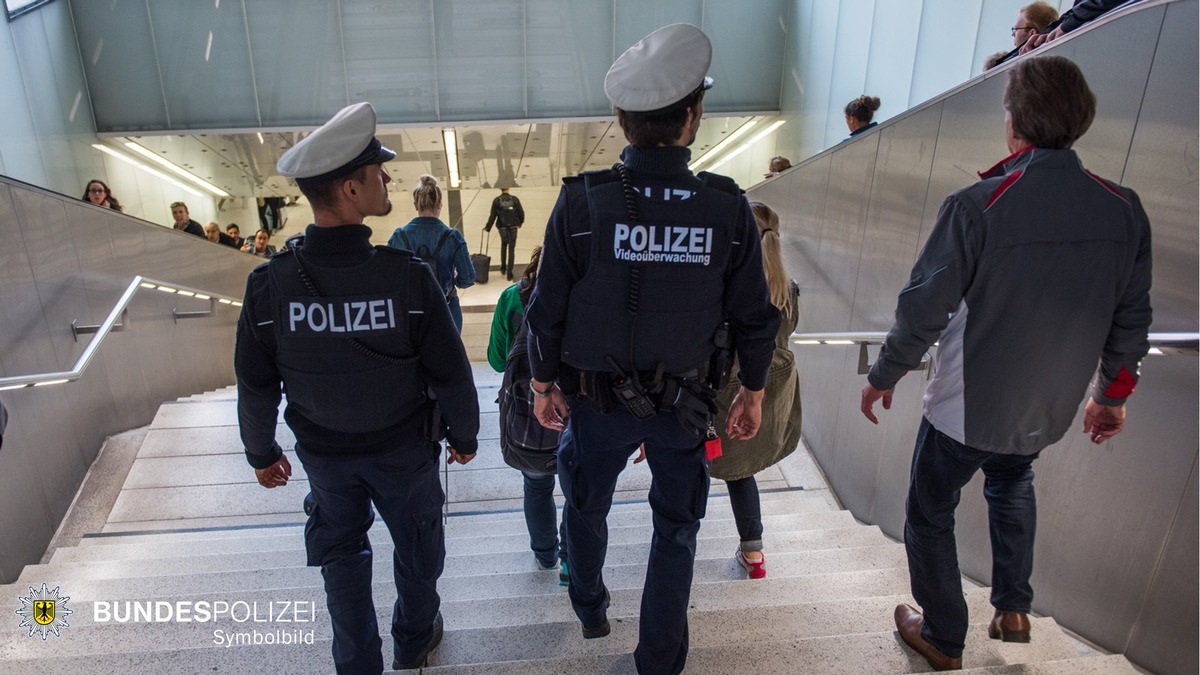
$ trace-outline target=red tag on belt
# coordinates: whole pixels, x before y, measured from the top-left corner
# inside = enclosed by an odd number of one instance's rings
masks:
[[[704,445],[705,447],[706,459],[710,461],[722,456],[721,439],[718,437],[706,440]]]

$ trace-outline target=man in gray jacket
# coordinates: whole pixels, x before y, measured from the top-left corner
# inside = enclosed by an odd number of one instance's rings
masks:
[[[934,376],[923,399],[924,416],[914,450],[906,513],[905,536],[912,592],[925,614],[905,604],[896,607],[895,620],[902,638],[937,670],[959,669],[968,623],[956,553],[954,515],[960,492],[978,469],[984,471],[993,557],[992,603],[996,610],[988,631],[993,640],[1028,642],[1036,509],[1031,464],[1043,449],[1065,436],[1091,379],[1083,429],[1097,445],[1122,431],[1126,400],[1137,383],[1140,361],[1148,351],[1147,332],[1150,324],[1151,246],[1149,223],[1135,192],[1086,172],[1071,147],[1092,122],[1096,101],[1078,67],[1063,57],[1026,58],[1010,71],[1004,101],[1009,157],[981,175],[982,180],[947,197],[898,302],[896,321],[862,391],[861,410],[875,424],[874,402],[889,408],[895,384],[939,338]]]

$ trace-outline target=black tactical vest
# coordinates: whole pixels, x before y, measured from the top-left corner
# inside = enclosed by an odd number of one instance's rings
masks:
[[[425,400],[424,387],[418,375],[416,349],[410,337],[410,310],[419,310],[415,281],[410,278],[411,256],[406,252],[378,246],[367,261],[351,269],[338,268],[335,275],[305,259],[304,268],[322,297],[315,297],[301,277],[295,252],[284,252],[272,258],[268,266],[274,315],[275,359],[288,401],[288,414],[294,411],[323,428],[342,433],[371,432],[386,428],[416,413]],[[368,349],[355,348],[348,338],[353,338]],[[385,356],[387,360],[368,354],[367,349]]]
[[[667,374],[682,374],[705,366],[714,349],[713,336],[724,316],[723,295],[730,249],[742,199],[735,183],[701,173],[702,186],[685,200],[670,201],[653,192],[672,189],[660,185],[638,195],[636,221],[631,220],[626,209],[625,188],[614,170],[583,175],[583,185],[568,183],[569,198],[587,198],[591,225],[591,254],[586,273],[571,291],[561,359],[578,370],[612,371],[606,357],[610,356],[625,370],[654,371],[661,362]],[[710,185],[710,178],[724,181],[720,188]]]

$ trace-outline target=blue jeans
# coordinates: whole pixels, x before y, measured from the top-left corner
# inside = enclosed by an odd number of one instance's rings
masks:
[[[584,626],[593,627],[606,621],[605,588],[602,573],[608,540],[607,519],[618,477],[640,444],[645,443],[647,461],[653,477],[649,495],[654,528],[640,610],[639,641],[634,654],[639,673],[681,673],[689,650],[687,614],[700,519],[704,517],[710,480],[701,440],[681,427],[673,413],[664,413],[640,422],[617,404],[608,416],[595,412],[588,401],[575,400],[570,403],[569,423],[559,446],[559,476],[566,500],[563,513],[569,539],[568,554],[570,573],[569,594],[574,610]]]
[[[567,549],[565,529],[565,520],[557,527],[557,507],[554,500],[555,475],[538,475],[522,472],[524,479],[524,515],[530,537],[530,546],[539,564],[548,569],[554,566],[560,558],[565,559]]]
[[[742,479],[726,482],[729,495],[730,503],[741,544],[741,551],[761,551],[763,547],[762,542],[762,536],[763,530],[760,499],[755,478],[752,475]]]
[[[433,638],[433,624],[441,603],[435,586],[443,570],[445,551],[441,512],[444,496],[438,477],[438,452],[431,442],[415,441],[387,454],[359,457],[331,458],[296,449],[310,481],[311,499],[306,499],[307,520],[305,535],[308,565],[321,567],[333,632],[332,653],[337,672],[347,674],[382,673],[381,641],[372,596],[372,547],[367,533],[374,521],[377,508],[394,541],[394,580],[397,590],[391,631],[395,658],[403,663],[414,660]]]
[[[980,451],[960,443],[934,428],[925,418],[920,427],[913,456],[904,533],[913,596],[924,611],[923,637],[949,657],[961,657],[968,627],[967,607],[963,595],[956,548],[954,512],[959,502],[961,489],[979,469],[985,474],[984,496],[987,502],[993,560],[991,604],[998,610],[1029,613],[1033,596],[1030,580],[1037,519],[1032,464],[1038,455],[1009,455]]]
[[[457,330],[461,335],[463,324],[463,316],[460,299],[456,289],[452,296],[448,301],[448,307]]]

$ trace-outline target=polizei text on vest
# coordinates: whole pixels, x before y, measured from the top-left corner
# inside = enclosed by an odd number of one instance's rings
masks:
[[[630,262],[655,262],[708,265],[711,259],[713,240],[713,231],[710,227],[653,225],[615,223],[613,244],[615,258]]]

